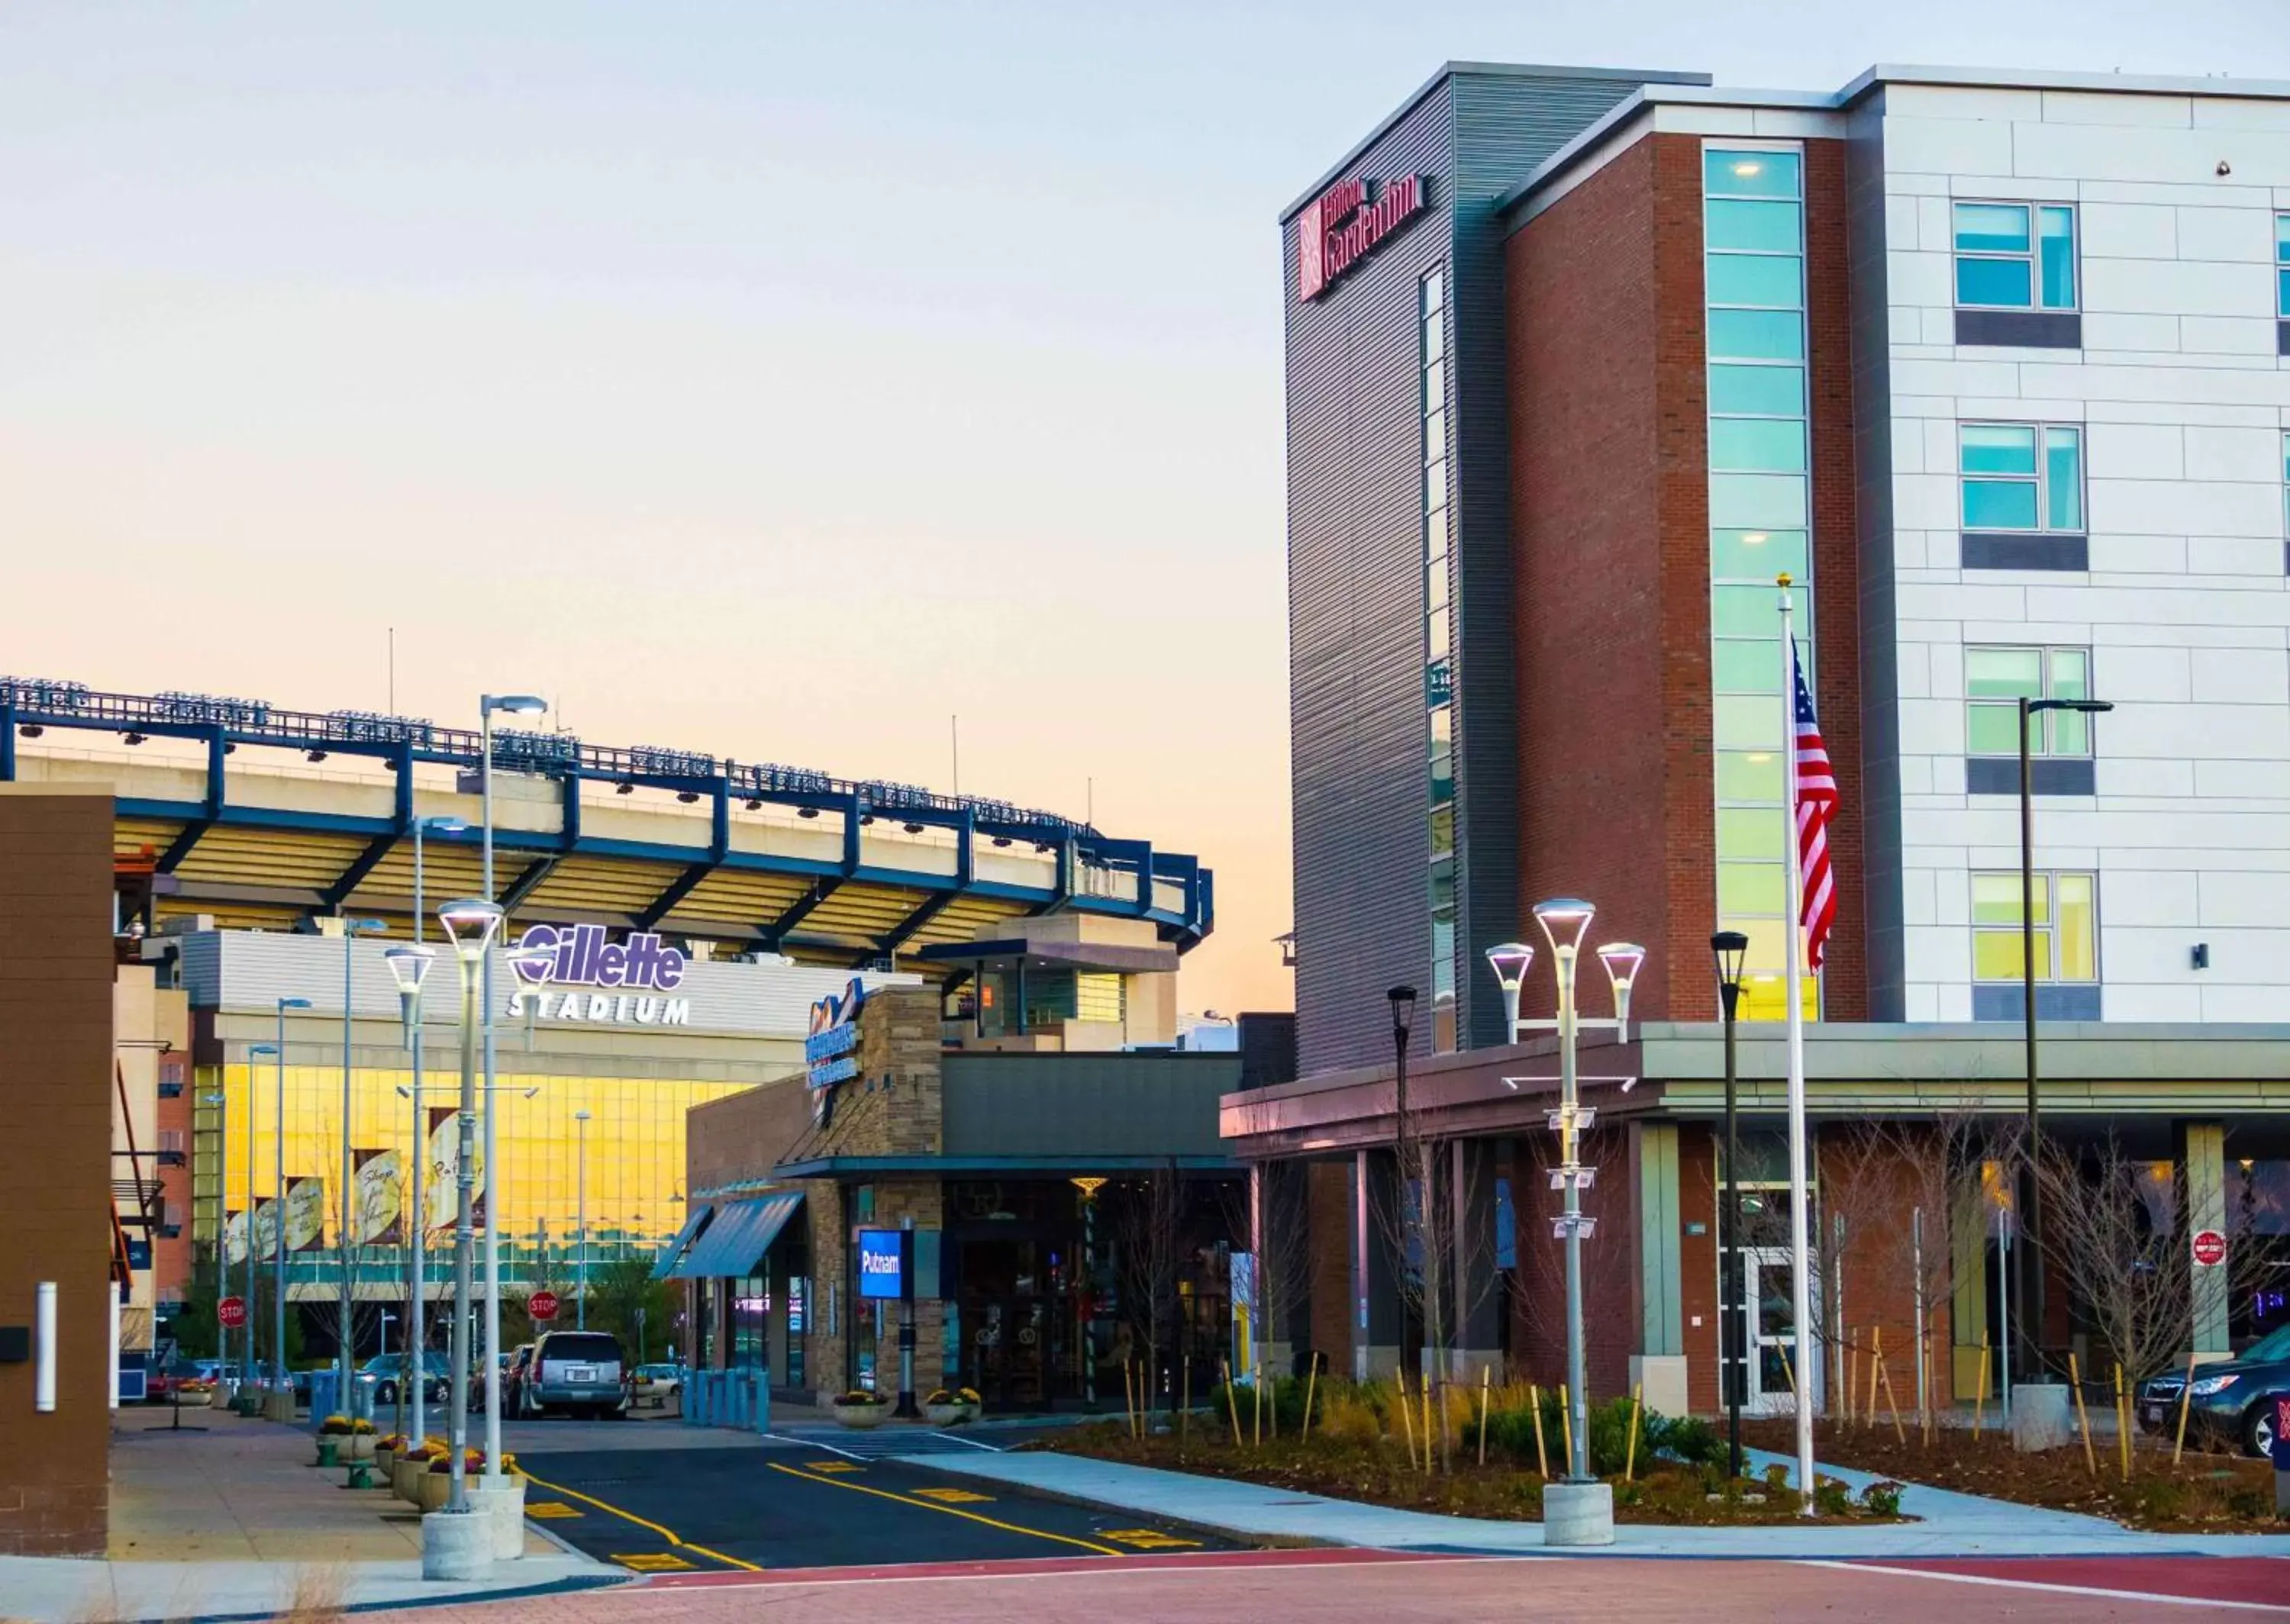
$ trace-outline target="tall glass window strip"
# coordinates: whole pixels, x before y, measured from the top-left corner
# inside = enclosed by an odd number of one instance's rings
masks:
[[[1959,307],[2058,310],[2078,308],[2075,209],[2068,204],[1966,201],[1953,204],[1955,303]]]
[[[1429,818],[1430,999],[1432,1046],[1438,1052],[1459,1047],[1456,996],[1457,922],[1454,766],[1455,737],[1450,500],[1451,472],[1447,375],[1445,273],[1434,268],[1420,280],[1420,399],[1423,510],[1425,661]]]
[[[1775,577],[1788,572],[1799,643],[1811,664],[1809,432],[1802,169],[1800,151],[1710,146],[1704,151],[1705,282],[1718,913],[1721,925],[1750,938],[1742,1019],[1770,1021],[1784,1018],[1785,930],[1791,916],[1786,896],[1783,736],[1780,707],[1782,665]],[[1800,991],[1808,1015],[1817,1012],[1817,980],[1807,976]]]
[[[2290,212],[2275,215],[2278,297],[2278,316],[2290,320]]]
[[[1959,426],[1960,511],[1963,530],[1976,532],[2039,532],[2082,534],[2085,531],[2081,430],[2074,426],[1966,422]]]

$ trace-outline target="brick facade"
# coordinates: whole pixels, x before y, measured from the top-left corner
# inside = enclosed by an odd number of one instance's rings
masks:
[[[45,1414],[35,1410],[35,1363],[0,1364],[0,1555],[101,1555],[108,1529],[108,1367],[114,952],[111,930],[113,808],[110,796],[0,786],[0,1093],[15,1118],[37,1132],[0,1136],[0,1325],[33,1327],[37,1284],[57,1286],[57,1407]]]

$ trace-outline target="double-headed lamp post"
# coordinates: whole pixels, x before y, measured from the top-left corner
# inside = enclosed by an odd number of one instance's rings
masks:
[[[1596,1111],[1580,1104],[1576,1049],[1580,1028],[1585,1024],[1576,1009],[1575,976],[1581,942],[1596,913],[1593,904],[1575,899],[1554,899],[1536,905],[1533,911],[1552,956],[1557,996],[1556,1020],[1522,1020],[1518,1016],[1519,996],[1536,950],[1524,943],[1504,943],[1486,950],[1487,960],[1503,992],[1514,1044],[1527,1030],[1555,1030],[1559,1041],[1560,1100],[1549,1122],[1560,1139],[1560,1163],[1551,1172],[1552,1186],[1563,1194],[1563,1211],[1553,1221],[1554,1235],[1565,1242],[1568,1390],[1573,1447],[1568,1467],[1569,1484],[1590,1484],[1581,1245],[1595,1230],[1596,1220],[1581,1212],[1581,1192],[1595,1183],[1596,1169],[1581,1159],[1581,1136],[1594,1124]],[[1594,1020],[1586,1024],[1610,1028],[1626,1038],[1630,990],[1646,954],[1633,943],[1610,943],[1595,950],[1608,976],[1617,1013],[1611,1021]],[[1601,1542],[1611,1540],[1611,1503],[1596,1521],[1604,1526],[1589,1537]]]
[[[492,1196],[486,1203],[484,1277],[486,1307],[484,1335],[485,1473],[489,1487],[497,1486],[500,1476],[501,1396],[500,1315],[500,1187],[494,1173],[496,1148],[494,997],[492,990],[490,957],[482,957],[478,965],[485,1101],[484,1118],[484,1159]],[[547,711],[546,700],[531,694],[487,695],[481,695],[481,858],[483,900],[496,907],[495,930],[500,929],[493,861],[492,772],[492,719],[496,714],[537,715]]]
[[[286,1369],[286,1274],[284,1141],[285,1138],[285,1061],[284,1020],[287,1010],[307,1010],[313,1006],[308,998],[282,996],[276,1000],[276,1036],[274,1048],[276,1086],[276,1124],[274,1136],[274,1336],[272,1357],[280,1391],[292,1393],[291,1378]],[[249,1295],[252,1299],[252,1172],[250,1168],[249,1267]],[[252,1113],[252,1073],[250,1069],[250,1116]]]
[[[2025,1116],[2026,1151],[2022,1314],[2022,1367],[2028,1383],[2046,1382],[2053,1378],[2042,1357],[2042,1330],[2045,1294],[2040,1182],[2038,1168],[2041,1148],[2033,910],[2031,718],[2044,712],[2066,712],[2089,716],[2111,711],[2112,702],[2084,699],[2034,699],[2022,695],[2018,705],[2020,775],[2022,980],[2026,1085]],[[2052,939],[2056,951],[2061,926],[2056,884],[2048,899]]]
[[[1745,933],[1731,930],[1714,932],[1709,941],[1716,964],[1724,1031],[1725,1108],[1725,1188],[1720,1219],[1721,1284],[1719,1307],[1721,1382],[1728,1420],[1729,1478],[1741,1478],[1742,1463],[1740,1428],[1742,1389],[1746,1383],[1746,1317],[1750,1309],[1739,1236],[1736,1028],[1744,963],[1750,940]]]
[[[340,1278],[339,1309],[339,1345],[340,1394],[346,1412],[355,1411],[355,1355],[353,1314],[356,1284],[353,1277],[354,1217],[352,1148],[353,1016],[352,984],[356,940],[360,934],[381,932],[386,927],[381,920],[345,918],[342,922],[345,948],[339,1172],[340,1188],[337,1202]]]
[[[469,1334],[474,1244],[473,1198],[476,1154],[476,1130],[479,998],[488,949],[501,924],[502,909],[487,899],[467,899],[448,903],[438,911],[459,965],[461,988],[460,1075],[458,1138],[453,1317],[451,1336],[452,1380],[448,1510],[467,1512],[466,1468],[470,1360]]]
[[[576,1172],[576,1222],[578,1246],[576,1256],[576,1330],[586,1331],[586,1279],[588,1255],[588,1234],[586,1204],[586,1139],[591,1113],[584,1108],[574,1113],[577,1134]]]
[[[425,1438],[426,1355],[424,1236],[427,1222],[426,1189],[427,1133],[424,1117],[421,993],[435,957],[435,949],[419,942],[385,949],[384,957],[399,993],[405,1044],[412,1056],[411,1159],[412,1165],[407,1230],[410,1247],[410,1297],[406,1345],[412,1362],[400,1378],[400,1394],[412,1382],[412,1437]],[[417,900],[416,929],[420,929]]]

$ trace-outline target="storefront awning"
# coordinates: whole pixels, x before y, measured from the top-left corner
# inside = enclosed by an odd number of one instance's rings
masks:
[[[757,1199],[725,1203],[717,1209],[716,1220],[675,1268],[677,1277],[743,1277],[755,1272],[756,1266],[804,1201],[802,1192],[786,1192]]]
[[[714,1212],[713,1206],[699,1204],[693,1207],[682,1227],[658,1255],[652,1276],[654,1280],[679,1277],[677,1264],[694,1238],[708,1223]]]

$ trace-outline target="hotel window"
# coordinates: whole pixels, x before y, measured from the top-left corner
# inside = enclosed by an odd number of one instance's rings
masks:
[[[1459,1047],[1456,996],[1457,904],[1454,832],[1455,724],[1450,506],[1451,471],[1444,268],[1425,272],[1419,284],[1421,441],[1423,499],[1423,548],[1426,734],[1429,807],[1429,835],[1430,937],[1429,944],[1432,1048],[1438,1052]]]
[[[2091,656],[2088,649],[2063,647],[1967,647],[1965,652],[1965,684],[1966,698],[1966,791],[1974,795],[2017,795],[2021,788],[2019,764],[2019,700],[2087,700],[2091,694]],[[2091,716],[2079,711],[2039,712],[2030,716],[2030,789],[2036,795],[2090,795],[2095,793]]]
[[[2278,300],[2278,316],[2290,321],[2290,212],[2275,215]]]
[[[1714,751],[1718,911],[1721,924],[1750,937],[1743,1019],[1782,1020],[1786,1009],[1783,979],[1787,923],[1777,574],[1790,574],[1796,629],[1809,664],[1814,660],[1810,595],[1809,430],[1801,153],[1794,149],[1725,145],[1704,148],[1705,277]],[[1806,976],[1800,989],[1806,1012],[1817,1014],[1817,980]]]
[[[1959,499],[1962,567],[2081,571],[2088,567],[2082,438],[2079,426],[1967,422],[1959,426]]]
[[[1960,307],[2013,309],[2072,310],[2078,307],[2074,207],[2065,204],[1959,201],[1953,205],[1956,304]]]
[[[2095,876],[2089,873],[2038,872],[2033,876],[2033,942],[2036,978],[2041,983],[2097,984]],[[1976,982],[2019,982],[2022,979],[2022,876],[2016,871],[1973,873],[1974,974]]]

